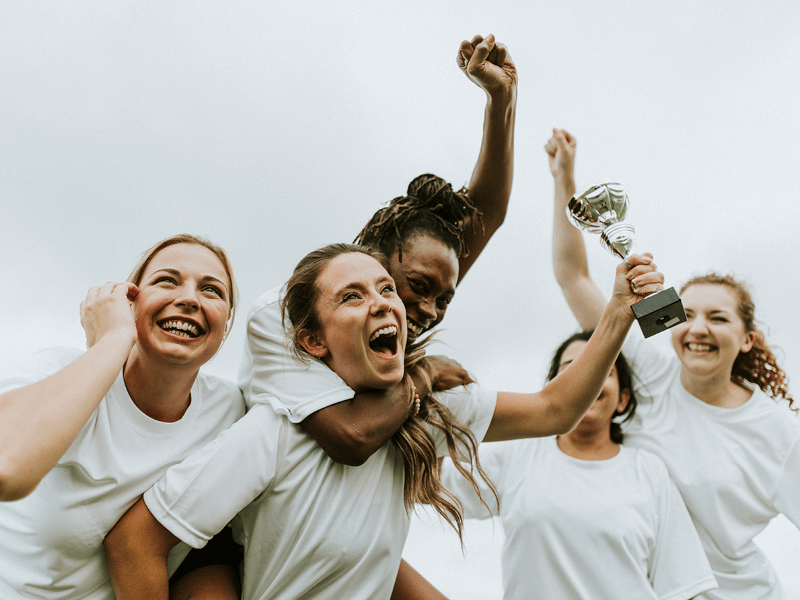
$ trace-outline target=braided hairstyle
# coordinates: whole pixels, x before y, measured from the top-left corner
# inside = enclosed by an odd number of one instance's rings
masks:
[[[403,242],[415,235],[425,235],[441,241],[456,252],[458,257],[470,254],[464,239],[465,225],[468,221],[474,235],[476,221],[484,232],[481,212],[471,203],[466,187],[454,192],[451,185],[441,178],[431,174],[423,174],[410,181],[406,195],[395,198],[385,207],[377,211],[355,239],[354,243],[376,248],[388,257],[398,252],[398,261],[402,262]]]
[[[742,282],[729,275],[722,275],[712,272],[708,274],[695,277],[686,282],[681,289],[682,294],[689,286],[706,284],[726,286],[737,300],[737,310],[746,331],[755,333],[755,341],[748,353],[740,352],[734,361],[731,374],[731,381],[745,387],[745,381],[755,384],[765,393],[774,399],[786,399],[792,409],[794,401],[789,393],[786,373],[778,366],[776,357],[768,345],[764,333],[758,328],[754,315],[755,308],[749,288]]]

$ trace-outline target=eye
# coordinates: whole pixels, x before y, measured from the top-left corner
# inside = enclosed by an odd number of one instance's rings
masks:
[[[360,299],[360,297],[357,293],[353,292],[351,292],[346,294],[343,298],[344,301],[349,301],[356,300]]]
[[[220,298],[224,298],[224,294],[220,288],[214,285],[208,284],[210,285],[203,286],[202,291],[206,292],[210,292],[220,297]]]
[[[453,298],[444,297],[446,298],[441,298],[437,300],[437,307],[442,310],[446,309],[449,305],[452,299]]]
[[[724,323],[728,322],[728,319],[724,317],[719,316],[715,316],[710,318],[710,320],[714,322]]]
[[[396,291],[395,286],[391,284],[385,284],[381,291],[382,294],[391,293],[395,293]]]
[[[167,276],[162,276],[155,280],[153,284],[167,283],[173,285],[177,285],[177,283],[175,279],[171,277]]]
[[[428,286],[423,282],[419,280],[410,279],[408,280],[414,292],[419,294],[424,295],[428,294]]]

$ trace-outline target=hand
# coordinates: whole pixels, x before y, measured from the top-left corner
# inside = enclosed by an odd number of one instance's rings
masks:
[[[87,349],[92,347],[100,339],[105,335],[120,333],[124,339],[129,339],[132,346],[136,339],[136,328],[132,305],[133,300],[139,292],[138,286],[128,282],[122,283],[108,282],[102,286],[89,288],[86,299],[80,304],[80,312],[81,324],[86,333]]]
[[[551,173],[555,179],[566,176],[572,179],[574,176],[574,164],[576,148],[576,139],[570,134],[566,130],[553,128],[553,135],[548,141],[544,147],[546,152],[548,153]]]
[[[439,391],[448,390],[460,386],[474,383],[473,379],[467,371],[456,361],[444,356],[438,355],[426,356],[430,367],[431,377],[431,384],[434,391]]]
[[[639,301],[644,297],[663,290],[664,276],[657,269],[651,253],[644,253],[643,255],[633,254],[627,257],[617,268],[612,297],[612,301],[620,302],[627,308]]]
[[[496,43],[494,35],[490,35],[485,38],[477,34],[471,41],[463,40],[460,46],[457,57],[458,66],[468,78],[485,91],[491,99],[512,101],[515,97],[518,78],[516,68],[504,44]]]

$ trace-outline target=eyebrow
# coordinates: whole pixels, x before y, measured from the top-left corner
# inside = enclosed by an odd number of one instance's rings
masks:
[[[152,273],[153,276],[158,273],[163,272],[171,274],[179,277],[183,274],[178,270],[171,268],[163,268],[157,270]],[[227,291],[227,285],[221,280],[214,276],[210,275],[205,275],[199,280],[204,281],[213,281],[219,283]]]
[[[364,281],[352,281],[335,290],[336,295],[339,295],[350,290],[363,290],[370,284],[365,284]],[[394,285],[394,281],[392,277],[387,275],[381,275],[373,280],[372,285],[376,286],[386,282]]]

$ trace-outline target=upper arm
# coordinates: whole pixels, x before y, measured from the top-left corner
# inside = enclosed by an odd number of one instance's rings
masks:
[[[607,301],[597,284],[588,275],[574,277],[572,285],[562,287],[562,292],[574,316],[583,330],[590,330],[595,328],[599,322],[605,308]]]
[[[289,349],[289,341],[284,330],[277,295],[272,294],[267,301],[259,301],[250,316],[247,326],[247,352],[240,369],[240,386],[244,392],[248,405],[269,403],[275,411],[286,416],[292,423],[299,423],[318,410],[352,398],[354,393],[339,376],[320,361],[312,359],[305,363],[293,356]]]
[[[562,429],[554,424],[558,407],[547,398],[542,392],[528,393],[498,392],[496,408],[489,428],[483,441],[488,442],[518,439],[532,437],[542,437],[562,433]]]

